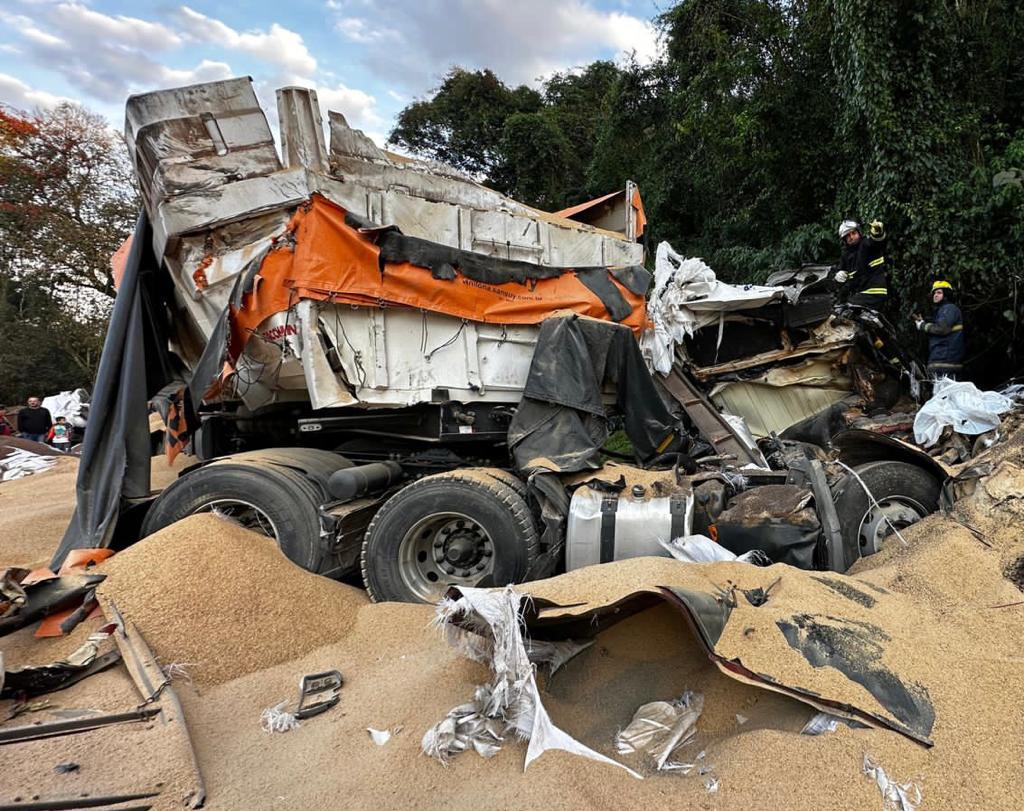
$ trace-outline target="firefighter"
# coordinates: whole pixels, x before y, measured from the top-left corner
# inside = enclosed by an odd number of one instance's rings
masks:
[[[934,312],[928,321],[918,314],[914,316],[916,327],[928,335],[929,347],[927,370],[930,376],[934,378],[945,376],[954,379],[962,377],[965,352],[962,315],[960,309],[954,302],[954,288],[950,282],[943,280],[937,280],[932,283],[931,292]]]
[[[839,269],[834,276],[849,303],[869,308],[881,312],[888,299],[888,269],[885,256],[885,246],[886,238],[883,225],[878,219],[870,223],[868,236],[863,236],[860,225],[855,220],[844,220],[839,226],[838,233],[843,246]]]

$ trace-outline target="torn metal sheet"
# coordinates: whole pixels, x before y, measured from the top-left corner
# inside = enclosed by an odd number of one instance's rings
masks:
[[[798,384],[780,386],[757,382],[744,381],[719,384],[711,399],[726,412],[742,417],[755,437],[761,438],[780,433],[790,426],[819,413],[850,395],[850,389]]]
[[[23,667],[7,671],[0,686],[0,697],[6,698],[21,694],[34,696],[66,688],[91,675],[111,667],[120,660],[120,655],[116,650],[99,655],[100,646],[110,637],[114,626],[106,626],[89,636],[85,643],[65,658],[48,664]]]
[[[892,730],[929,747],[935,715],[926,680],[930,660],[939,652],[923,650],[915,642],[920,621],[896,595],[872,591],[873,602],[853,598],[834,586],[837,582],[860,594],[866,588],[854,578],[831,573],[823,584],[811,573],[787,567],[762,568],[745,564],[718,563],[697,567],[651,560],[653,581],[643,589],[626,587],[605,590],[599,602],[588,602],[584,593],[579,605],[561,607],[534,595],[525,622],[531,638],[591,638],[610,626],[664,600],[679,610],[714,664],[727,676],[750,685],[787,695],[817,709],[873,727]],[[899,649],[900,658],[889,653]]]

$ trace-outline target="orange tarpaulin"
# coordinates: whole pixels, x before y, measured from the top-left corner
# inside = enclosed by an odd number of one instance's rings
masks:
[[[385,262],[374,240],[377,232],[363,231],[346,222],[344,210],[316,194],[296,211],[287,229],[291,239],[279,240],[280,246],[266,256],[249,292],[242,299],[242,307],[232,312],[230,358],[238,358],[249,336],[265,319],[304,298],[368,306],[402,306],[438,312],[473,321],[512,324],[537,324],[556,311],[569,311],[604,320],[611,320],[604,303],[571,269],[553,278],[491,284],[475,280],[459,272],[451,280],[435,278],[429,269],[406,262]],[[622,322],[638,333],[647,321],[644,297],[627,289],[609,274],[608,278],[632,310]]]

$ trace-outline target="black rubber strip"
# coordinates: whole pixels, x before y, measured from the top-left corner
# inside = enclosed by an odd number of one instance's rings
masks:
[[[619,501],[618,496],[609,494],[603,497],[601,505],[600,548],[600,563],[605,563],[614,560],[615,544],[616,513]]]

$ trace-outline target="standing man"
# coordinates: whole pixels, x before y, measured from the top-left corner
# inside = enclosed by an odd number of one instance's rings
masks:
[[[888,299],[888,269],[885,256],[886,237],[882,223],[876,219],[870,224],[868,237],[863,235],[859,224],[852,220],[844,220],[840,225],[838,231],[842,246],[840,268],[834,277],[847,297],[848,303],[866,307],[881,312]]]
[[[27,407],[22,409],[18,413],[18,429],[23,437],[32,441],[43,443],[53,423],[50,412],[41,406],[41,400],[37,397],[29,397],[27,403]]]
[[[943,280],[935,280],[932,285],[931,292],[933,311],[931,318],[927,321],[920,316],[915,314],[914,318],[917,329],[928,334],[929,350],[927,372],[933,378],[944,376],[954,379],[962,378],[965,347],[962,313],[954,301],[954,289],[950,282]]]

